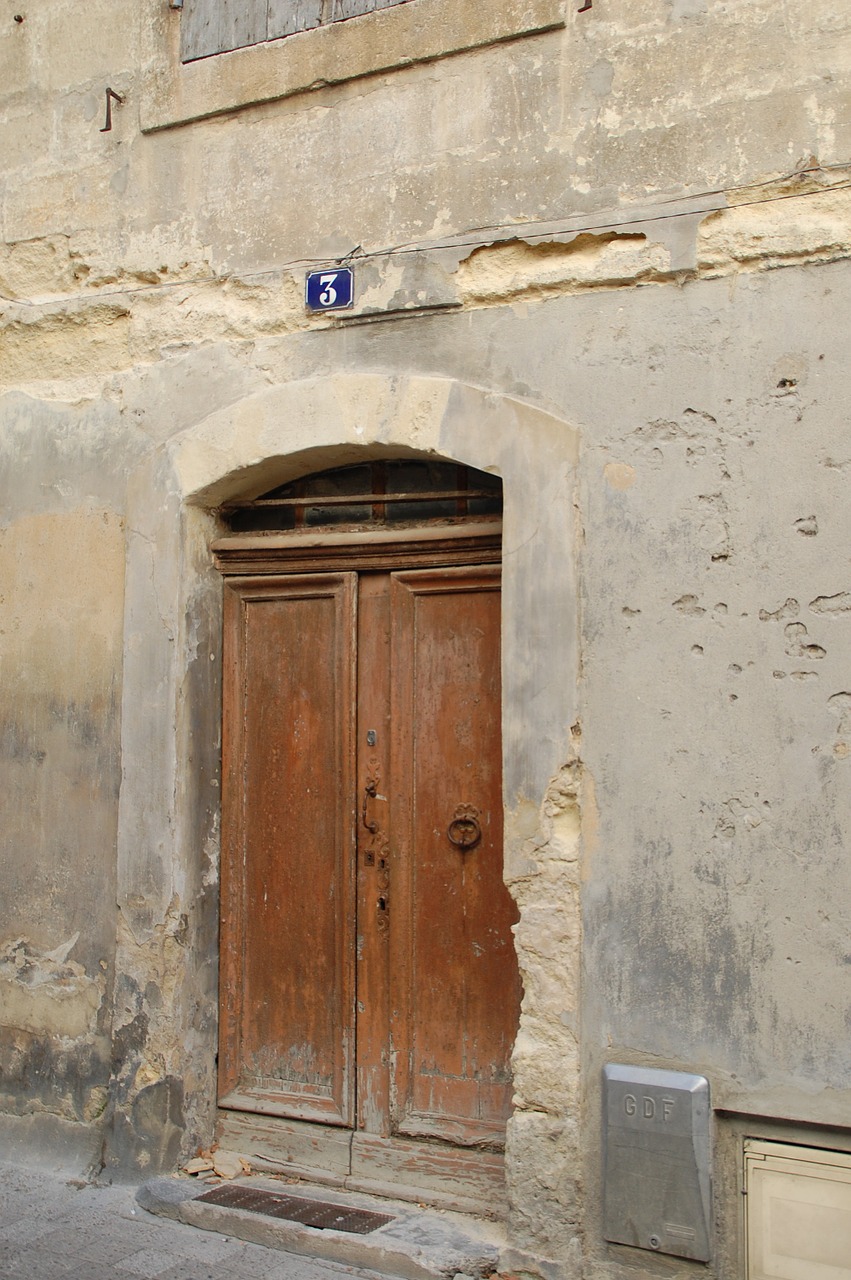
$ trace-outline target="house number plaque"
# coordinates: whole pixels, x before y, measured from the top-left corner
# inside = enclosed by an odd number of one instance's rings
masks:
[[[352,268],[340,267],[331,267],[306,273],[305,296],[307,311],[318,312],[347,309],[353,305],[354,295],[354,272]]]

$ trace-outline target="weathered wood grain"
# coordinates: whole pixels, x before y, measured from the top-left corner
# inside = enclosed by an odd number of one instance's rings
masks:
[[[282,37],[318,27],[322,22],[322,0],[268,0],[268,38],[273,39]]]
[[[267,0],[185,0],[181,18],[181,60],[186,62],[262,42],[267,38]]]

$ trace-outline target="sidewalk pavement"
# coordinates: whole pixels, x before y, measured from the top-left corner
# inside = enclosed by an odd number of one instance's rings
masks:
[[[370,1271],[306,1258],[209,1232],[147,1213],[135,1201],[135,1185],[89,1185],[78,1179],[0,1162],[0,1280],[387,1280]]]

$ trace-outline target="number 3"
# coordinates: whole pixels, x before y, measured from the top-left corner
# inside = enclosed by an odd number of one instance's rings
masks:
[[[320,276],[320,285],[325,287],[319,295],[319,301],[322,306],[331,306],[336,301],[337,295],[336,290],[332,287],[333,283],[337,278],[338,273],[333,273]]]

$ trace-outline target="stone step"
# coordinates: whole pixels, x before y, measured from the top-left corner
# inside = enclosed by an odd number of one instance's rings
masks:
[[[300,1183],[294,1185],[282,1179],[252,1176],[215,1186],[228,1189],[224,1198],[238,1202],[232,1206],[203,1199],[214,1187],[190,1177],[157,1178],[144,1184],[137,1193],[137,1202],[147,1211],[207,1230],[311,1258],[321,1259],[413,1280],[453,1280],[457,1275],[482,1280],[497,1270],[505,1239],[498,1224],[453,1213],[331,1188]],[[288,1210],[282,1200],[292,1198],[299,1217],[311,1216],[310,1202],[339,1207],[340,1213],[319,1210],[319,1218],[354,1222],[360,1213],[381,1215],[382,1221],[368,1232],[313,1226],[269,1213]],[[242,1207],[253,1199],[257,1209]]]

